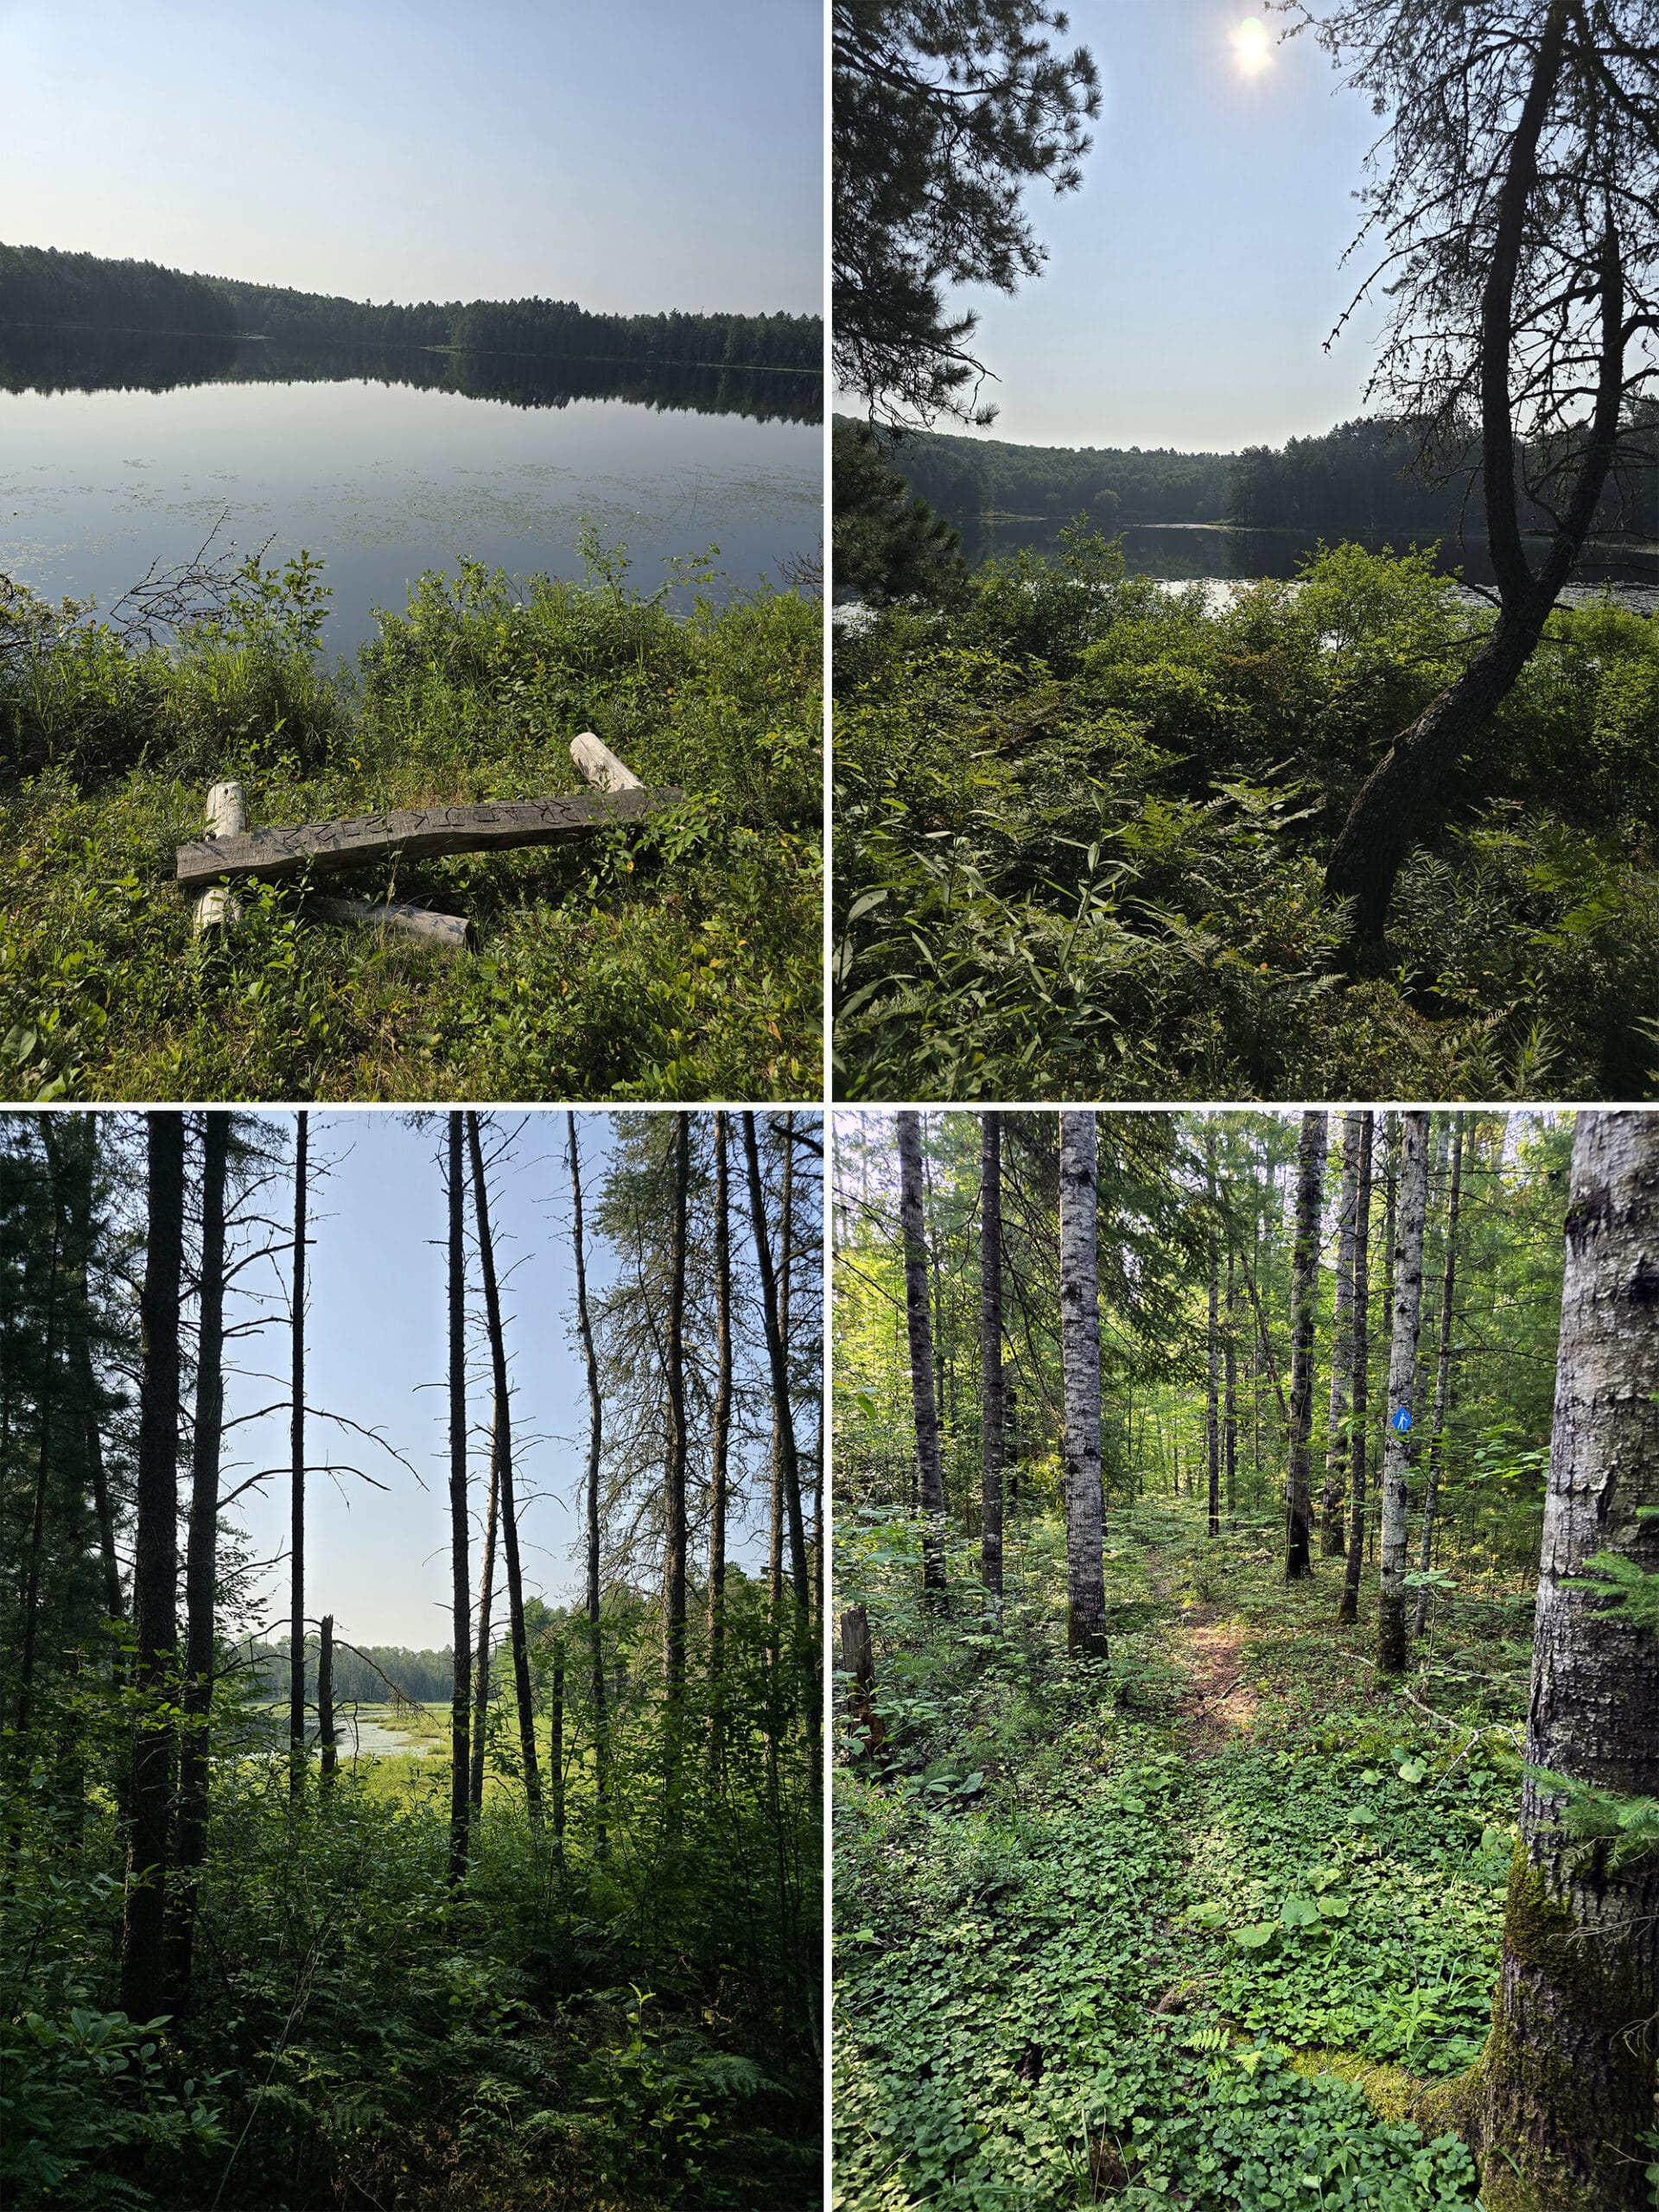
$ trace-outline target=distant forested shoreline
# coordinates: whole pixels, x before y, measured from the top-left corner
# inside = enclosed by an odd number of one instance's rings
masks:
[[[1478,486],[1466,499],[1461,480],[1437,486],[1403,474],[1412,443],[1383,418],[1357,418],[1320,435],[1289,439],[1281,448],[1255,444],[1236,453],[1042,447],[932,432],[882,433],[883,452],[915,493],[967,537],[989,516],[1061,521],[1084,513],[1108,533],[1124,524],[1211,524],[1380,536],[1390,532],[1452,533],[1484,524]],[[1611,484],[1597,513],[1597,533],[1659,537],[1659,494],[1651,471],[1643,484]],[[1522,527],[1547,529],[1548,518],[1522,499]]]
[[[634,364],[819,372],[822,362],[823,319],[813,315],[671,313],[627,315],[594,314],[570,302],[531,299],[384,305],[170,270],[157,264],[0,244],[0,323],[219,337],[259,336],[273,340],[518,353],[549,359],[602,359]]]

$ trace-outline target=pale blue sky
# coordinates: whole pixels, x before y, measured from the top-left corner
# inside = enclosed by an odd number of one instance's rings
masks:
[[[557,296],[599,310],[818,311],[822,299],[822,0],[728,0],[695,9],[668,0],[288,0],[274,10],[215,0],[0,0],[0,234],[6,241],[144,258],[213,274],[378,300]]]
[[[1045,273],[1012,297],[972,290],[960,296],[982,312],[976,349],[1001,380],[984,388],[1001,411],[988,435],[1030,443],[1224,450],[1319,430],[1360,411],[1378,316],[1363,315],[1328,355],[1322,345],[1356,285],[1338,263],[1356,229],[1362,158],[1380,126],[1362,98],[1340,91],[1327,57],[1306,36],[1274,49],[1255,76],[1242,68],[1233,42],[1243,20],[1262,10],[1241,0],[1075,0],[1068,42],[1089,45],[1102,72],[1103,110],[1080,190],[1058,200],[1045,187],[1030,189],[1024,203],[1050,256]]]

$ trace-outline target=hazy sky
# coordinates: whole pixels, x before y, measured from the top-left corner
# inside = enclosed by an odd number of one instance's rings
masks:
[[[817,311],[822,302],[822,0],[728,0],[695,9],[668,0],[287,0],[274,9],[193,0],[0,0],[0,234],[6,241],[151,259],[189,270],[382,301],[545,295],[607,310]]]
[[[1377,124],[1363,98],[1340,91],[1328,60],[1307,36],[1274,48],[1254,75],[1242,65],[1235,39],[1251,9],[1242,0],[1075,0],[1071,39],[1089,45],[1102,72],[1103,109],[1080,190],[1060,200],[1039,187],[1025,200],[1050,257],[1045,274],[1013,297],[973,291],[963,298],[983,309],[976,350],[1001,380],[985,390],[1001,409],[990,436],[1037,443],[1226,450],[1318,430],[1360,411],[1377,316],[1358,320],[1328,355],[1322,344],[1356,285],[1338,263],[1358,224],[1353,194]]]
[[[418,1471],[422,1482],[372,1442],[316,1419],[308,1425],[307,1465],[351,1461],[389,1488],[315,1472],[307,1482],[307,1616],[334,1611],[340,1635],[353,1642],[442,1649],[450,1640],[445,1197],[436,1160],[446,1139],[442,1114],[416,1130],[401,1113],[315,1113],[309,1125],[314,1183],[308,1253],[307,1404],[381,1430]],[[501,1131],[518,1130],[514,1165],[492,1174],[493,1224],[505,1289],[525,1589],[555,1601],[579,1595],[584,1567],[570,1547],[579,1539],[588,1427],[586,1376],[577,1342],[563,1110],[496,1116]],[[276,1562],[262,1577],[270,1632],[283,1632],[289,1603],[286,1290],[288,1254],[248,1275],[249,1289],[276,1293],[265,1332],[232,1348],[241,1373],[226,1389],[230,1416],[284,1401],[276,1416],[230,1430],[221,1486],[226,1494],[260,1468],[283,1471],[232,1509],[258,1560]],[[615,1257],[594,1236],[593,1215],[608,1147],[609,1116],[578,1111],[590,1294],[614,1281]],[[490,1404],[487,1353],[480,1332],[471,1344],[472,1476],[478,1515],[473,1580],[480,1554]],[[284,1167],[262,1200],[263,1210],[291,1223],[292,1183]],[[747,1565],[757,1557],[755,1541],[738,1536],[732,1554]],[[274,1115],[285,1151],[291,1147],[292,1116]],[[472,1301],[482,1311],[474,1262]],[[226,1320],[252,1317],[245,1302]]]

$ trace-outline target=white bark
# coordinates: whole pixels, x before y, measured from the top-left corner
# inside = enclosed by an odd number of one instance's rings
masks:
[[[245,797],[243,786],[236,781],[221,781],[209,788],[207,803],[207,838],[212,839],[240,834],[246,830]],[[214,925],[234,923],[240,910],[232,893],[225,886],[216,886],[205,892],[196,902],[194,926],[199,934]]]
[[[1326,1556],[1341,1557],[1344,1550],[1342,1520],[1349,1442],[1344,1428],[1349,1416],[1354,1337],[1354,1269],[1361,1114],[1351,1112],[1344,1116],[1333,1309],[1331,1388],[1329,1403],[1326,1461],[1321,1514],[1322,1548]]]
[[[1414,1427],[1397,1426],[1401,1413],[1414,1419],[1414,1396],[1421,1301],[1422,1260],[1427,1200],[1429,1115],[1416,1111],[1402,1114],[1394,1247],[1391,1340],[1385,1419],[1380,1553],[1381,1588],[1376,1663],[1384,1671],[1401,1672],[1406,1662],[1404,1579],[1408,1559],[1407,1529],[1408,1483],[1413,1452]]]

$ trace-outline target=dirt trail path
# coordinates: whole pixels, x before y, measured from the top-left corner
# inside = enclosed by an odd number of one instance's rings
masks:
[[[1217,1607],[1193,1603],[1171,1608],[1170,1654],[1188,1675],[1189,1686],[1178,1701],[1188,1757],[1209,1757],[1252,1726],[1260,1699],[1255,1688],[1244,1681],[1242,1653],[1247,1633],[1242,1622],[1218,1618]],[[1160,1601],[1171,1601],[1170,1573],[1165,1561],[1155,1557],[1149,1563],[1151,1584]]]

